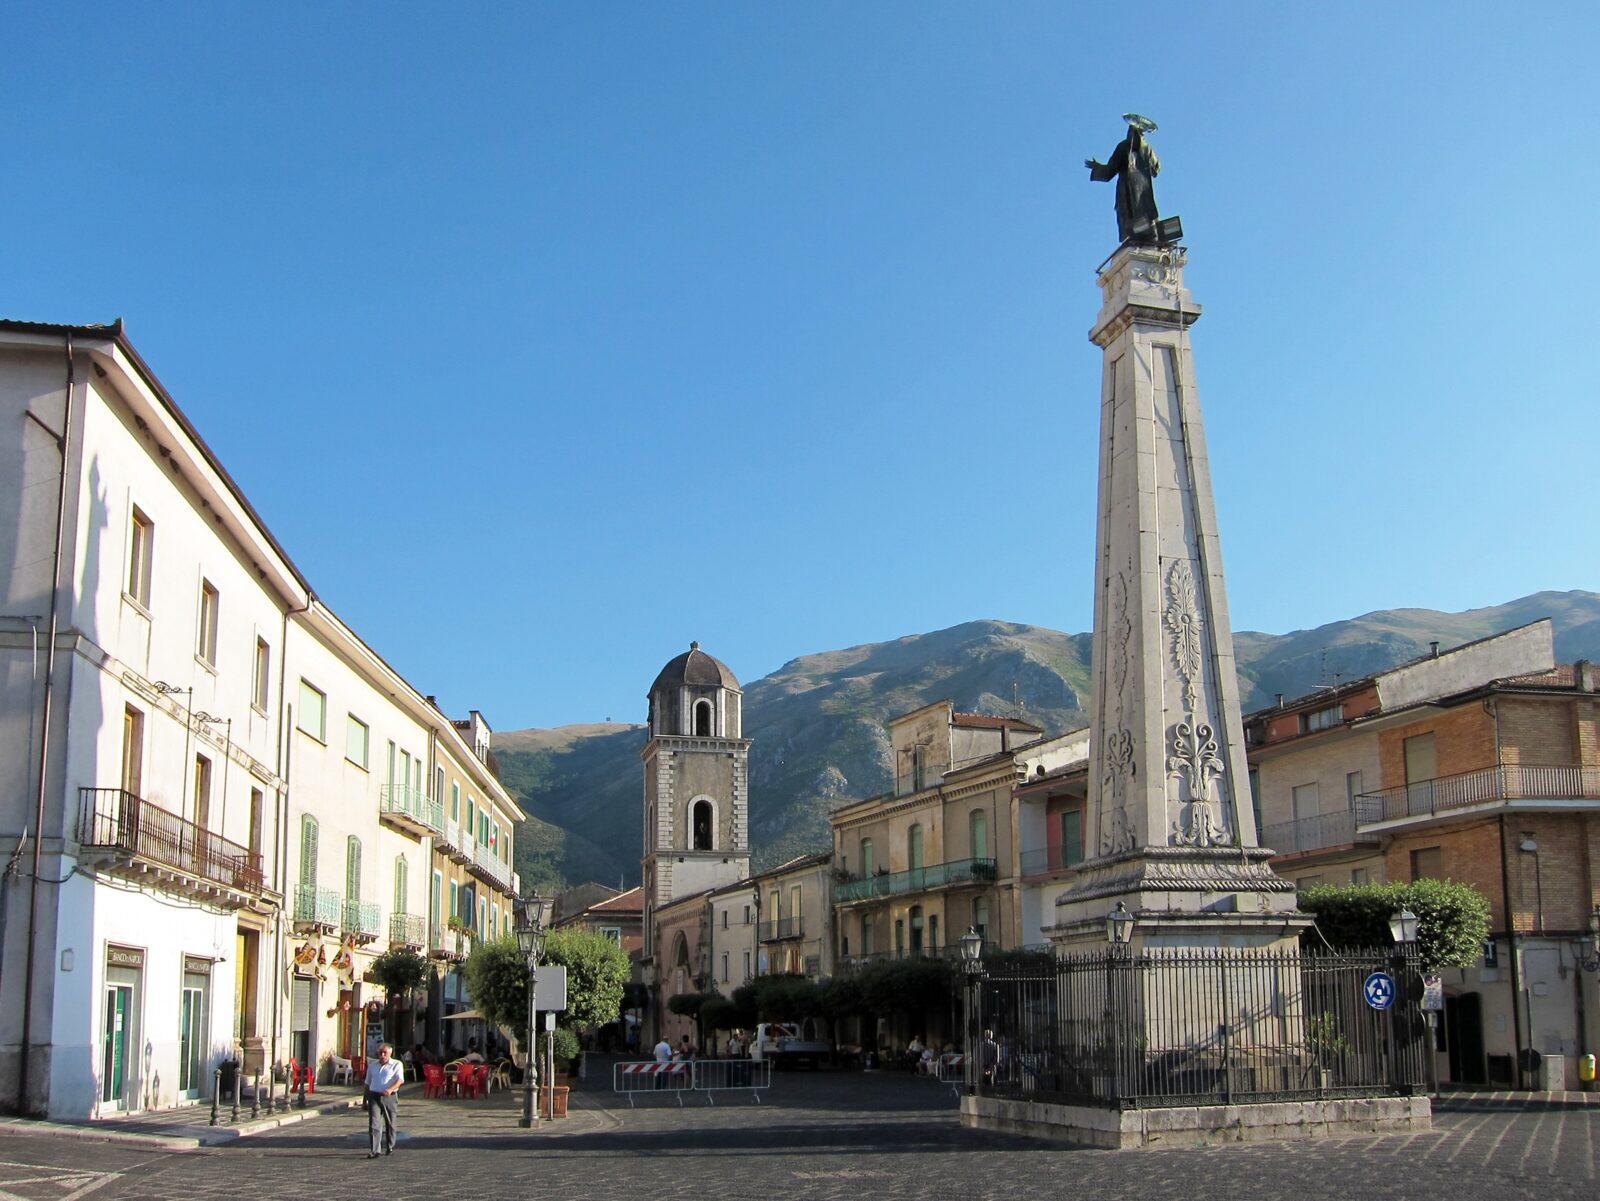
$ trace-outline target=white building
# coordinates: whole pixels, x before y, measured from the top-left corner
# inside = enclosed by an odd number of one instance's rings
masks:
[[[497,912],[505,912],[517,884],[510,871],[510,827],[522,815],[454,725],[328,611],[119,328],[0,323],[0,849],[13,859],[0,898],[0,1109],[75,1118],[180,1104],[210,1095],[213,1067],[247,1039],[261,1038],[270,1062],[325,1063],[331,1053],[365,1045],[359,1021],[364,964],[389,945],[431,946],[430,874],[445,825],[441,765],[465,776],[500,835],[478,872]]]

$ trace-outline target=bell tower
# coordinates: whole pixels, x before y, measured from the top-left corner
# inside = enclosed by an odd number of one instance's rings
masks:
[[[732,671],[693,642],[688,651],[671,660],[661,671],[649,691],[649,739],[641,753],[644,769],[643,822],[643,876],[646,947],[653,947],[655,908],[679,898],[748,878],[750,863],[748,832],[748,740],[742,737],[742,691]]]

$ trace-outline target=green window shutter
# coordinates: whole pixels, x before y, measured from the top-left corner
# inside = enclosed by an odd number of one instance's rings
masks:
[[[395,887],[393,913],[408,913],[406,902],[408,889],[408,863],[403,855],[396,859],[395,876]]]
[[[348,838],[347,851],[346,900],[359,903],[361,893],[361,856],[362,852],[360,840],[354,836]]]
[[[302,832],[300,866],[300,884],[314,886],[316,882],[317,872],[318,840],[318,825],[315,819],[306,814],[302,818]]]

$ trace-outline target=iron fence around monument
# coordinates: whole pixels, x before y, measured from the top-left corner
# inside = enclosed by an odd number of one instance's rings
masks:
[[[1420,964],[1413,946],[1363,952],[1218,950],[1120,950],[997,966],[967,979],[969,1087],[978,1095],[1051,1103],[1123,1109],[1417,1094],[1425,1090],[1424,1057],[1428,1032],[1420,1011]],[[1389,1009],[1374,1008],[1367,995],[1385,996],[1380,972],[1395,984]]]

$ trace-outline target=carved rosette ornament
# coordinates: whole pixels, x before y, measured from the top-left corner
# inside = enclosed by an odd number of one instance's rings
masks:
[[[1163,617],[1172,635],[1175,667],[1182,681],[1185,705],[1190,712],[1194,712],[1198,699],[1198,684],[1202,660],[1202,620],[1198,611],[1196,582],[1188,559],[1177,559],[1168,575],[1168,603]]]

